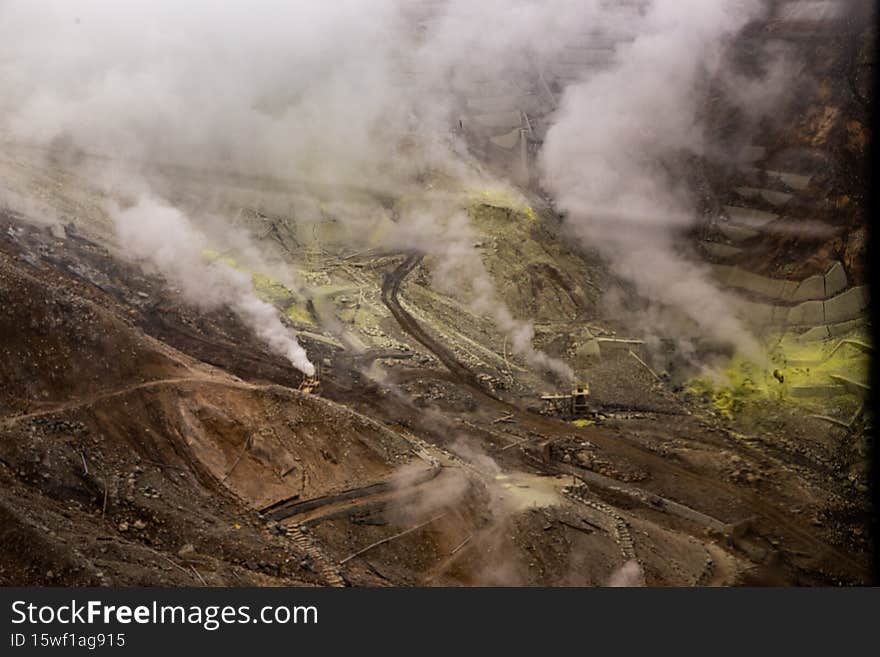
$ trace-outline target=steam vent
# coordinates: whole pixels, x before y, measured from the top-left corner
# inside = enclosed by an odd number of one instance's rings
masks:
[[[866,273],[876,34],[870,1],[616,0],[401,1],[268,3],[64,2],[0,2],[0,584],[11,586],[644,586],[855,585],[873,583],[871,293]]]

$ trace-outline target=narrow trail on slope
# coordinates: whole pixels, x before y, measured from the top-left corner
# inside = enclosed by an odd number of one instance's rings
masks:
[[[243,381],[238,381],[207,376],[188,376],[159,379],[130,385],[64,402],[42,410],[0,418],[0,427],[9,427],[19,422],[41,417],[51,416],[55,414],[80,409],[104,401],[129,394],[141,390],[190,383],[201,383],[217,385],[247,390],[267,389],[278,386],[274,384],[264,385],[250,384]]]
[[[433,353],[450,372],[464,384],[485,396],[495,401],[501,401],[494,395],[487,391],[471,370],[457,359],[452,352],[442,345],[427,332],[410,313],[403,308],[398,297],[401,286],[406,277],[420,265],[424,257],[420,252],[409,255],[394,271],[384,274],[382,285],[382,300],[404,331]]]

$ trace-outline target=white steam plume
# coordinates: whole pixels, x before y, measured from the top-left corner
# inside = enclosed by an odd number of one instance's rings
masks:
[[[721,0],[714,2],[679,0],[654,0],[637,27],[637,35],[631,43],[619,45],[612,68],[566,90],[556,122],[549,130],[541,155],[543,182],[555,197],[559,208],[568,215],[568,228],[581,243],[602,249],[616,273],[633,282],[644,297],[680,310],[712,338],[732,344],[748,356],[757,357],[760,351],[755,341],[731,309],[736,305],[711,282],[704,268],[683,259],[676,252],[675,238],[696,219],[694,206],[663,169],[663,161],[684,153],[703,153],[704,137],[699,118],[699,84],[720,66],[725,41],[739,30],[760,7],[756,0]]]
[[[466,213],[457,211],[450,214],[437,208],[405,214],[401,219],[401,228],[392,238],[398,247],[415,248],[436,258],[433,274],[434,285],[441,291],[464,300],[474,312],[488,316],[502,334],[510,339],[513,353],[519,356],[531,367],[552,372],[566,381],[574,380],[573,370],[566,364],[547,355],[533,347],[534,329],[530,322],[517,319],[497,296],[494,283],[482,260],[480,253],[473,245],[477,240]]]
[[[203,253],[208,246],[206,236],[192,225],[186,216],[177,209],[148,196],[142,196],[135,205],[126,209],[110,208],[115,221],[120,245],[124,251],[139,261],[155,266],[174,286],[178,287],[187,301],[205,310],[227,308],[236,314],[262,340],[276,353],[288,359],[294,367],[309,376],[314,375],[315,369],[297,340],[281,322],[276,309],[256,296],[249,276],[223,263],[205,261]]]
[[[612,573],[607,583],[607,587],[617,587],[628,588],[641,587],[645,586],[644,573],[642,568],[638,561],[634,560],[629,560]]]

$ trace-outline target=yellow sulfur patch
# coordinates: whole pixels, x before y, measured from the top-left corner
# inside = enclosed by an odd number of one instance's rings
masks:
[[[693,379],[688,386],[688,391],[709,401],[718,413],[730,419],[752,401],[771,400],[799,403],[814,404],[820,399],[815,392],[834,385],[833,376],[843,376],[854,381],[866,382],[868,378],[869,355],[862,346],[867,338],[855,332],[845,338],[823,342],[801,342],[789,337],[783,337],[768,352],[766,365],[760,366],[739,356],[732,358],[724,369],[712,378],[706,376]]]
[[[510,210],[522,216],[531,221],[537,221],[537,215],[534,209],[529,205],[525,201],[522,197],[508,191],[500,190],[484,190],[477,195],[471,194],[468,199],[469,206],[486,205],[492,207],[502,208]]]
[[[300,323],[313,324],[312,318],[304,302],[298,300],[298,296],[284,284],[264,274],[256,272],[248,272],[251,276],[254,291],[259,298],[283,310],[284,314],[293,321]],[[241,271],[247,271],[231,256],[212,249],[205,249],[202,253],[203,257],[210,262],[219,262]],[[295,303],[290,303],[293,299],[297,299]]]

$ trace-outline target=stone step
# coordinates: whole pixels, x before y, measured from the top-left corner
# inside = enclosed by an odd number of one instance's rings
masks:
[[[712,269],[715,276],[723,285],[741,290],[782,303],[790,304],[813,300],[824,300],[834,297],[846,289],[848,282],[845,271],[839,262],[835,262],[824,275],[814,275],[800,281],[793,281],[762,276],[734,266],[722,265],[713,265]]]
[[[801,235],[816,238],[824,237],[829,238],[840,232],[839,228],[823,222],[814,220],[778,220],[761,227],[743,225],[737,222],[721,221],[716,224],[717,231],[728,240],[739,243],[762,234],[791,235]]]
[[[751,166],[744,171],[752,180],[763,181],[767,184],[785,191],[803,191],[808,187],[812,179],[812,175],[801,174],[790,172],[760,169]]]
[[[737,187],[735,190],[740,197],[750,200],[762,200],[767,202],[776,207],[781,207],[787,204],[793,198],[793,194],[787,192],[783,192],[767,189],[752,187]]]
[[[792,325],[803,325],[816,326],[824,324],[836,324],[857,319],[868,310],[868,288],[864,286],[852,288],[824,301],[809,301],[794,307],[789,314],[788,322]],[[819,321],[814,321],[817,317]]]
[[[724,221],[719,221],[717,227],[723,236],[732,242],[740,242],[750,239],[759,235],[765,226],[779,218],[779,214],[739,206],[725,205],[724,209],[728,219]]]
[[[725,238],[734,242],[742,242],[760,235],[760,230],[728,222],[720,222],[717,226],[718,230]]]
[[[730,205],[725,205],[724,209],[731,223],[741,226],[750,228],[759,229],[778,219],[780,215],[776,213],[759,210],[747,207]]]
[[[288,527],[288,538],[310,558],[313,566],[321,577],[325,580],[326,584],[332,587],[345,587],[346,583],[337,569],[325,556],[312,539],[305,533],[300,525],[293,525]]]
[[[866,286],[851,288],[829,299],[806,301],[790,307],[745,300],[740,300],[738,304],[739,311],[743,319],[756,326],[780,326],[809,329],[864,320],[868,307],[868,291]]]
[[[712,269],[714,276],[722,285],[770,299],[783,302],[793,300],[797,294],[800,283],[796,281],[790,281],[762,276],[733,266],[721,265],[714,265]],[[808,297],[800,300],[806,300],[813,297]]]
[[[803,343],[816,342],[834,340],[865,327],[867,322],[867,318],[859,318],[852,320],[846,321],[834,324],[823,324],[811,328],[796,336],[797,341]]]
[[[745,251],[740,247],[719,242],[703,241],[700,244],[703,249],[712,257],[718,259],[725,260],[733,258],[743,253]]]

